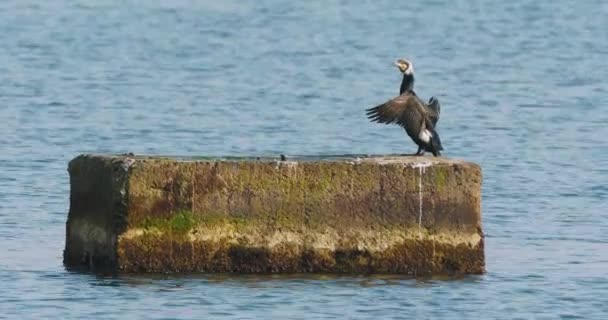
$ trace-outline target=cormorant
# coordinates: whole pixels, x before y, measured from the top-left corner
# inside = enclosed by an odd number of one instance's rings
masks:
[[[367,109],[366,114],[371,121],[387,124],[397,124],[404,128],[409,136],[420,147],[416,155],[422,155],[426,151],[432,152],[434,156],[440,156],[443,149],[439,136],[435,129],[435,125],[438,121],[439,109],[439,104],[437,99],[431,98],[428,105],[419,99],[413,91],[413,68],[410,62],[401,58],[396,63],[399,68],[404,75],[404,80],[401,87],[402,92],[399,96],[373,108]]]
[[[408,91],[415,95],[416,95],[413,89],[414,85],[414,71],[413,64],[409,60],[403,59],[398,59],[394,64],[398,67],[403,76],[399,94],[403,94],[404,92]],[[429,116],[432,121],[435,128],[439,119],[440,111],[440,105],[438,99],[432,96],[427,104]]]

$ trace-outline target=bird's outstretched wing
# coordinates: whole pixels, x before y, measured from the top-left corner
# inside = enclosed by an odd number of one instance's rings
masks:
[[[433,96],[434,97],[431,97],[427,106],[428,115],[432,122],[434,127],[436,127],[440,114],[440,104],[438,100],[438,99]]]
[[[375,107],[366,110],[366,114],[371,121],[386,124],[396,124],[406,129],[409,135],[413,135],[417,136],[425,120],[424,105],[415,95],[404,94]]]

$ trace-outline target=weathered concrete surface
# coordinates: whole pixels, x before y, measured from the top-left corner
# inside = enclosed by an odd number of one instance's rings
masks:
[[[308,159],[281,161],[271,159],[207,160],[81,155],[69,163],[71,194],[64,257],[65,266],[117,270],[123,272],[219,272],[265,273],[278,272],[386,273],[422,275],[484,273],[484,248],[480,208],[481,170],[478,165],[444,158],[420,157],[387,157]]]

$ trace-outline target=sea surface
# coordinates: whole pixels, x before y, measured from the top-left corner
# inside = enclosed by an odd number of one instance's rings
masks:
[[[608,319],[608,1],[567,1],[512,0],[508,1],[427,0],[423,1],[225,1],[188,0],[164,1],[66,1],[1,0],[0,4],[0,319],[549,319]],[[410,153],[417,149],[401,128],[369,123],[363,111],[397,95],[401,77],[392,62],[403,56],[413,61],[416,73],[416,92],[425,99],[436,95],[443,106],[439,129],[446,155],[479,163],[483,170],[483,223],[486,236],[487,274],[453,279],[346,276],[132,276],[110,277],[65,271],[62,261],[69,194],[67,162],[80,153],[125,153],[156,155],[212,156],[363,154]]]

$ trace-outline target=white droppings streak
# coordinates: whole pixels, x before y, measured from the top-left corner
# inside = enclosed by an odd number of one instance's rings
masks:
[[[423,210],[423,190],[422,177],[425,172],[426,172],[426,168],[431,166],[433,164],[430,162],[422,162],[414,165],[413,167],[419,169],[419,234],[420,238],[422,236],[421,231],[422,218]]]

